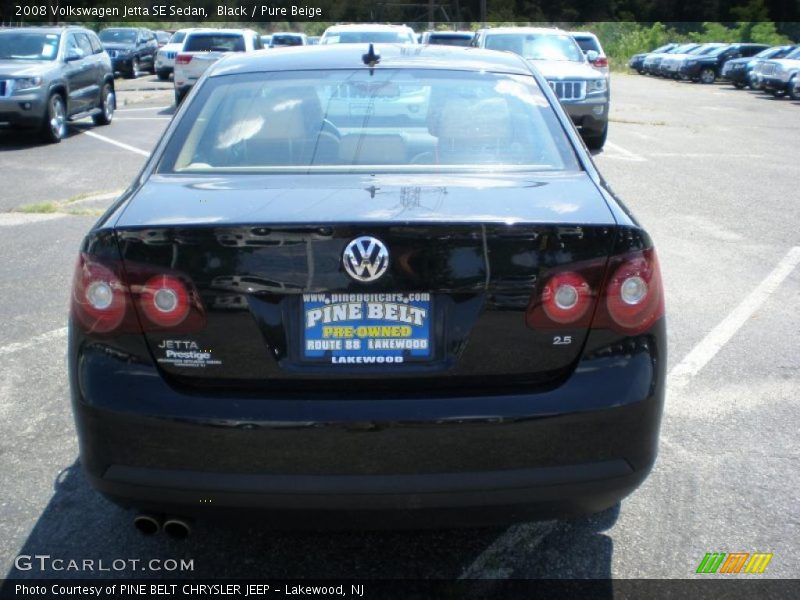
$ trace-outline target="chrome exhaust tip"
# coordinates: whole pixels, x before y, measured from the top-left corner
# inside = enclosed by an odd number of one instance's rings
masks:
[[[177,517],[169,517],[164,521],[163,528],[164,532],[171,538],[181,540],[188,538],[190,536],[192,529],[188,521]]]
[[[154,535],[160,531],[162,527],[160,519],[154,515],[146,513],[141,513],[134,518],[134,525],[137,530],[144,535],[149,536]]]

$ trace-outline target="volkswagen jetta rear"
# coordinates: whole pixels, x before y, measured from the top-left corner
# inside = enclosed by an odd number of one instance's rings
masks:
[[[166,514],[198,516],[258,509],[275,522],[359,526],[468,525],[605,510],[642,483],[655,459],[664,387],[665,346],[663,293],[656,255],[650,238],[603,183],[573,126],[545,81],[515,55],[477,50],[346,46],[335,48],[312,47],[224,59],[214,66],[173,121],[137,181],[87,236],[78,259],[72,302],[69,367],[83,465],[94,487],[124,506]],[[391,110],[413,96],[418,110]]]

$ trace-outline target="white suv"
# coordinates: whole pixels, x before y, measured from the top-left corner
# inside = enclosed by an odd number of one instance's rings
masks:
[[[158,49],[155,61],[155,69],[159,80],[163,81],[167,81],[173,72],[174,68],[175,59],[178,53],[182,50],[186,35],[190,32],[195,30],[193,27],[176,31],[165,45]]]
[[[180,103],[192,87],[209,67],[230,52],[250,52],[264,48],[258,33],[250,29],[197,29],[188,33],[184,42],[182,50],[176,55],[174,69],[174,85],[176,106]]]
[[[417,37],[412,28],[404,25],[368,24],[347,24],[331,26],[327,28],[320,39],[320,45],[343,43],[399,43],[418,44]]]

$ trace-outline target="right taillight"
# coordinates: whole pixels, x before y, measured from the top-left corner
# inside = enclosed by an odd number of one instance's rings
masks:
[[[545,275],[540,291],[532,298],[526,314],[526,325],[535,329],[562,330],[566,328],[599,328],[610,329],[625,335],[634,335],[644,332],[664,314],[664,297],[658,260],[654,249],[650,248],[613,256],[608,259],[599,259],[570,264],[570,270],[562,270]]]
[[[178,64],[183,65],[188,64],[190,63],[192,59],[192,55],[186,54],[179,54],[176,56],[175,63]]]
[[[592,64],[596,67],[607,67],[609,66],[609,62],[607,58],[608,57],[598,57]]]
[[[634,335],[645,331],[664,314],[664,296],[659,264],[654,248],[647,249],[611,258],[600,306],[593,323],[593,327],[608,327],[629,335]]]

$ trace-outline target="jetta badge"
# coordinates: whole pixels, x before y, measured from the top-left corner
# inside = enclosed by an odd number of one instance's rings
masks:
[[[361,236],[348,243],[343,254],[343,262],[345,270],[353,279],[363,282],[375,281],[383,275],[388,268],[389,260],[388,248],[379,240],[370,236]]]

